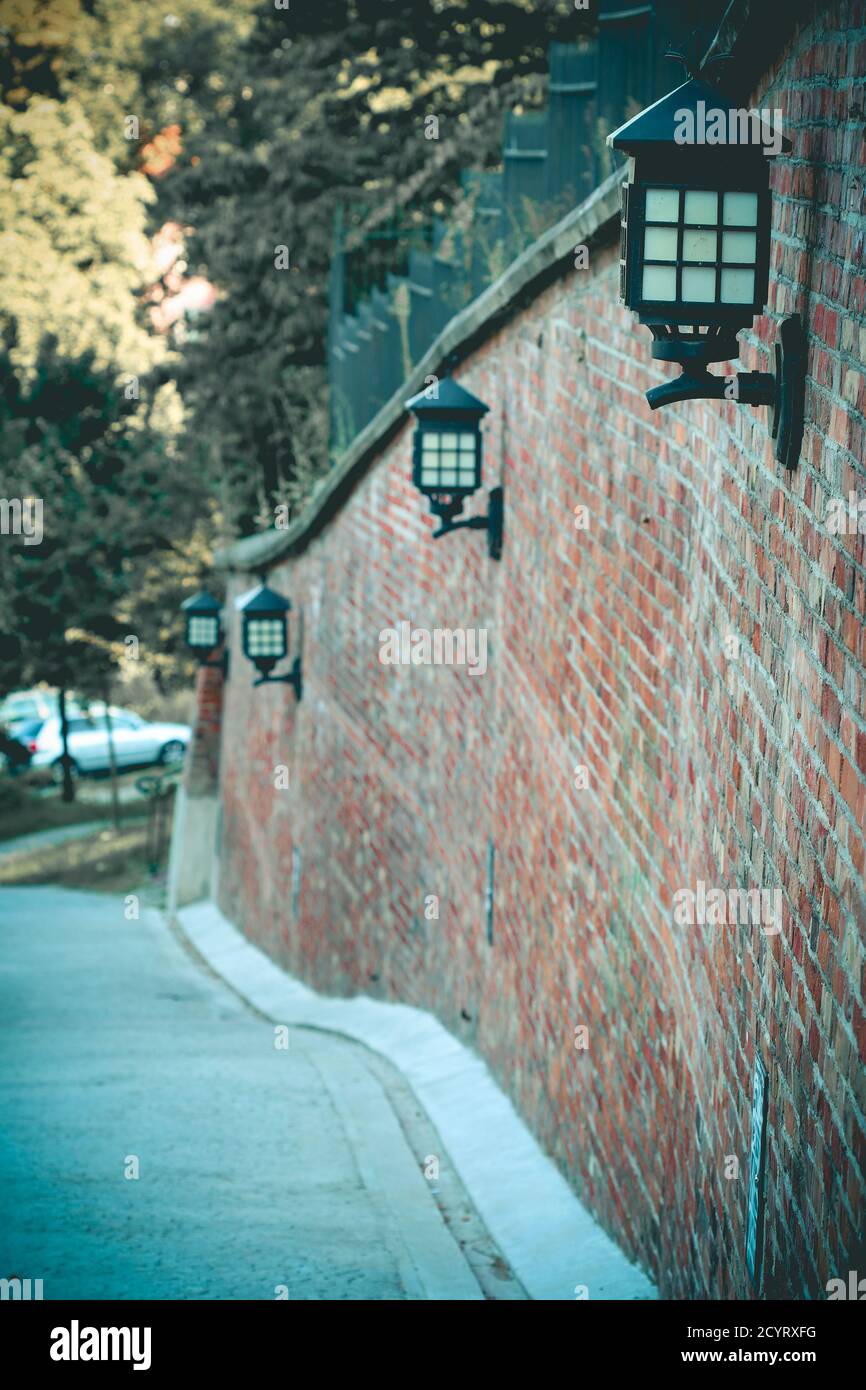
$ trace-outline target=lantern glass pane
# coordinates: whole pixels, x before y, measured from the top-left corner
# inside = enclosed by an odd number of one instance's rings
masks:
[[[187,637],[188,645],[209,650],[216,646],[218,642],[219,623],[217,616],[193,616],[189,619]]]
[[[725,304],[751,303],[754,297],[755,277],[753,270],[723,269],[721,276],[721,302]]]
[[[684,221],[688,224],[704,224],[715,225],[718,220],[718,195],[715,191],[701,190],[686,190],[684,201]]]
[[[645,221],[650,222],[677,222],[679,213],[679,191],[675,189],[647,188],[645,199]]]
[[[247,619],[247,650],[250,657],[279,657],[285,654],[286,644],[285,622],[278,618],[256,618]]]
[[[675,261],[677,257],[677,231],[676,227],[648,226],[645,231],[644,255],[646,260],[656,260]]]
[[[459,487],[474,490],[478,485],[477,471],[478,465],[478,436],[474,431],[430,431],[422,437],[420,472],[420,484],[421,488],[446,490]]]
[[[709,261],[714,262],[716,258],[717,236],[716,231],[685,229],[683,235],[683,244],[682,253],[684,261]]]
[[[676,303],[685,307],[677,312],[680,317],[687,306],[729,307],[754,304],[757,282],[760,193],[749,191],[724,192],[717,189],[692,187],[681,189],[646,188],[641,271],[641,299],[650,304]]]
[[[674,301],[676,297],[676,268],[654,265],[645,265],[643,271],[642,292],[644,300],[657,301]]]
[[[724,225],[757,226],[758,214],[758,194],[751,192],[730,192],[724,194]]]
[[[684,302],[714,302],[716,293],[716,270],[709,268],[691,268],[683,268],[682,277],[682,298]]]
[[[748,232],[742,232],[724,231],[722,239],[722,261],[754,265],[756,258],[756,234]]]
[[[422,439],[421,474],[421,486],[435,486],[438,480],[438,470],[439,450],[438,435],[431,433],[426,433]]]

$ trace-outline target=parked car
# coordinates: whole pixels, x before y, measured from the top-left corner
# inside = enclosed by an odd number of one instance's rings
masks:
[[[8,726],[0,726],[0,752],[5,757],[7,769],[14,773],[28,766],[36,746],[35,740],[45,721],[42,717],[34,719],[16,720]]]
[[[22,725],[56,716],[58,712],[58,696],[51,691],[44,689],[34,689],[27,691],[19,691],[6,696],[0,703],[0,723],[11,737],[18,737]],[[77,709],[74,700],[69,703]]]
[[[158,763],[170,765],[182,762],[191,736],[190,726],[167,723],[149,723],[131,711],[111,709],[111,730],[116,764],[119,769]],[[109,738],[103,714],[77,712],[68,719],[68,746],[73,774],[106,771],[110,769]],[[52,717],[45,720],[28,746],[31,753],[31,768],[50,767],[58,781],[62,776],[62,755],[63,751],[59,717]]]
[[[13,775],[27,767],[30,761],[31,753],[28,743],[41,727],[44,720],[37,719],[6,725],[0,724],[0,768]]]

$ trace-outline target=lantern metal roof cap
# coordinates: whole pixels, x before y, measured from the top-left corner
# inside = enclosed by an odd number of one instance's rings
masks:
[[[185,600],[181,605],[181,610],[194,615],[220,615],[222,604],[208,591],[205,589]]]
[[[491,408],[448,376],[439,381],[436,395],[430,395],[432,387],[427,387],[405,403],[407,409],[418,415],[474,415],[480,418]]]
[[[248,615],[265,615],[285,612],[291,608],[290,601],[266,586],[261,584],[234,599],[237,610]]]
[[[690,112],[697,118],[699,103],[704,103],[704,113],[710,110],[739,110],[738,105],[718,89],[699,79],[692,78],[640,112],[608,135],[606,142],[609,147],[637,153],[658,145],[675,145],[679,148],[688,148],[675,139],[675,130],[684,112]],[[715,145],[701,145],[701,149],[750,149],[760,153],[774,141],[774,132],[762,119],[760,123],[761,139],[758,143],[751,140]],[[793,148],[791,141],[782,135],[781,151],[788,154]]]

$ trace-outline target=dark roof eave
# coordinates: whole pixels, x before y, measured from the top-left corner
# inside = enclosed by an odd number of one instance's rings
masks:
[[[608,135],[607,144],[613,148],[637,155],[651,150],[655,151],[678,145],[675,134],[678,121],[685,112],[695,117],[701,104],[707,110],[738,110],[737,104],[731,96],[699,79],[692,78],[663,96]],[[763,157],[763,147],[771,145],[774,134],[772,125],[766,125],[760,117],[759,124],[761,138],[759,142],[746,141],[727,144],[701,146],[701,153],[713,155],[718,151],[728,151],[734,149]],[[781,151],[789,154],[793,147],[791,141],[782,134]]]

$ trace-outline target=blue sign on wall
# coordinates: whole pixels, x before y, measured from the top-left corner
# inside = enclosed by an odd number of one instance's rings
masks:
[[[746,1242],[746,1257],[748,1270],[756,1289],[760,1284],[762,1248],[763,1240],[764,1182],[767,1105],[767,1073],[760,1056],[756,1056],[753,1082],[751,1138],[749,1173],[747,1237]]]

